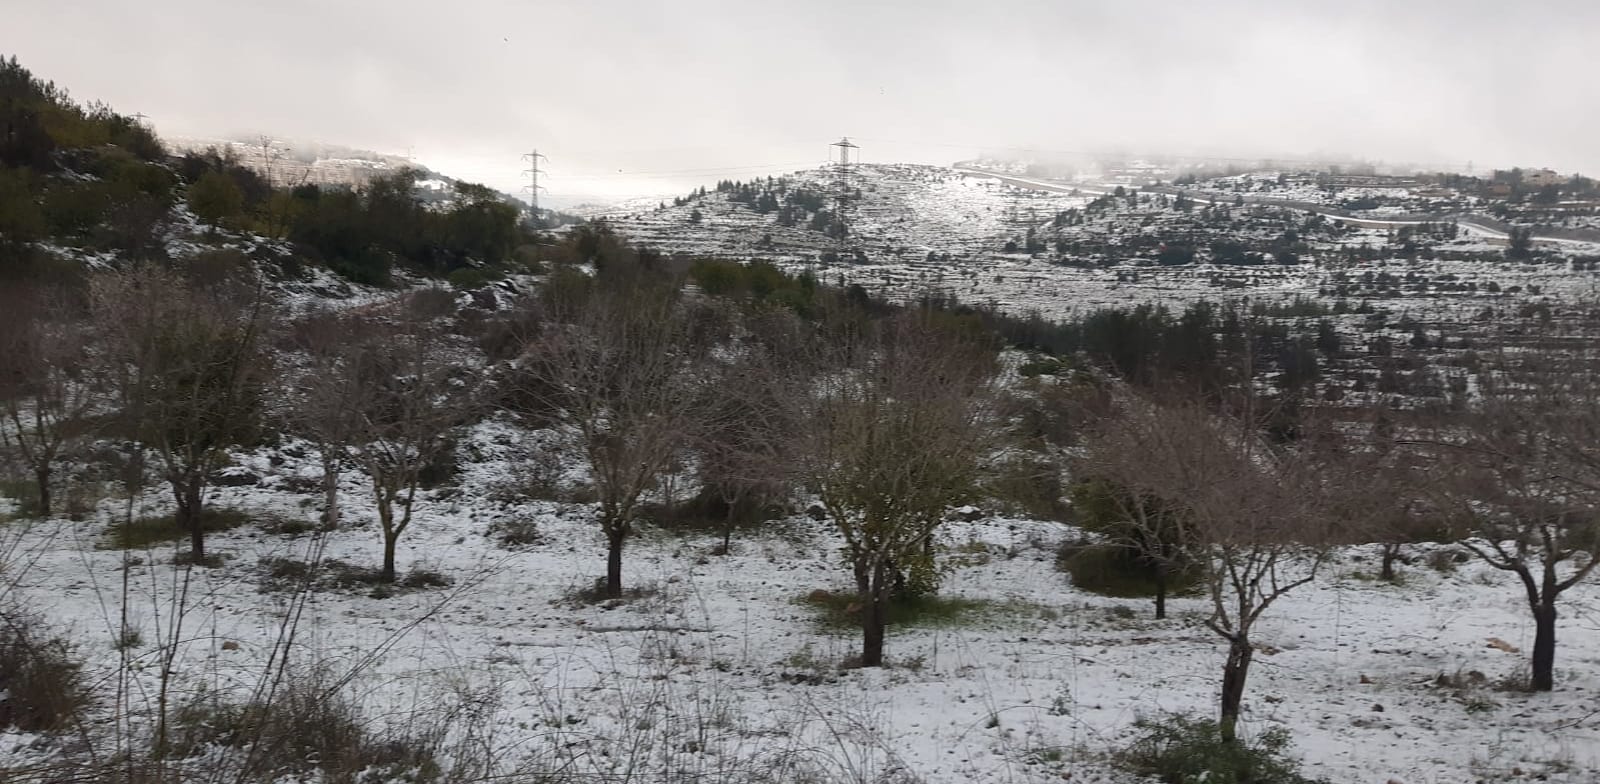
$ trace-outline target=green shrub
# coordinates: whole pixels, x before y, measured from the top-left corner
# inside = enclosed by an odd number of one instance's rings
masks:
[[[1063,500],[1064,490],[1059,471],[1051,460],[1024,455],[1004,462],[984,484],[985,493],[1000,504],[1007,515],[1024,516],[1040,520],[1067,521],[1071,512]]]
[[[15,508],[11,513],[10,517],[18,519],[26,519],[38,517],[40,513],[38,487],[35,481],[23,480],[0,479],[0,495],[10,499],[15,502]],[[0,520],[6,519],[6,515],[0,515]]]
[[[1057,566],[1070,575],[1072,585],[1081,590],[1100,595],[1118,598],[1148,598],[1155,595],[1156,589],[1151,566],[1133,549],[1110,544],[1075,542],[1068,541],[1058,551]],[[1167,588],[1169,595],[1181,595],[1193,591],[1204,576],[1198,567],[1169,572]]]
[[[1299,762],[1287,756],[1290,745],[1289,732],[1280,727],[1267,730],[1252,742],[1223,743],[1217,722],[1184,714],[1169,714],[1156,719],[1139,719],[1134,725],[1141,734],[1118,757],[1119,764],[1134,773],[1155,778],[1165,784],[1317,784],[1322,780],[1308,778],[1299,772]]]
[[[128,522],[116,522],[107,527],[101,546],[105,549],[137,549],[162,543],[183,540],[190,533],[179,526],[175,514],[166,516],[141,518]],[[248,522],[250,518],[240,510],[224,508],[205,508],[201,515],[201,524],[204,531],[210,533],[230,530]]]
[[[503,277],[500,272],[470,267],[463,267],[448,274],[447,281],[454,289],[465,290],[480,288]]]

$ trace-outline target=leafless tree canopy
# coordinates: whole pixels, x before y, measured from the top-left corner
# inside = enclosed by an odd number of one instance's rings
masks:
[[[108,385],[117,392],[128,432],[155,453],[178,506],[178,520],[191,536],[191,557],[204,559],[204,531],[200,515],[209,473],[219,468],[228,448],[250,441],[257,435],[261,411],[261,395],[271,369],[261,340],[270,316],[261,284],[252,274],[200,285],[171,270],[149,264],[98,275],[90,282],[100,363]]]
[[[878,325],[859,339],[829,346],[822,374],[801,393],[804,475],[842,537],[863,608],[863,666],[882,665],[885,605],[896,583],[914,569],[927,569],[933,534],[950,507],[968,498],[976,485],[989,434],[988,385],[994,372],[993,345],[966,337],[924,314],[912,313]]]
[[[599,500],[599,525],[608,543],[606,594],[620,596],[623,543],[631,533],[640,500],[686,444],[695,419],[692,403],[703,396],[703,380],[696,371],[703,361],[705,347],[695,339],[694,325],[674,292],[644,281],[565,298],[547,298],[548,318],[541,333],[527,347],[519,360],[523,389],[576,438],[586,459]]]
[[[319,431],[332,450],[343,440],[352,458],[371,482],[383,536],[383,557],[379,579],[389,583],[396,578],[396,544],[412,522],[416,496],[425,470],[451,447],[450,434],[473,415],[476,387],[454,358],[457,353],[449,333],[425,310],[403,301],[392,306],[363,313],[352,327],[355,337],[331,360],[334,376],[312,388],[321,399]]]
[[[103,402],[102,390],[90,368],[90,334],[81,296],[64,286],[17,284],[0,295],[0,412],[8,422],[8,436],[20,458],[37,482],[39,516],[48,517],[52,512],[52,478],[58,462],[73,443],[92,429],[92,417]]]
[[[1483,387],[1481,405],[1466,415],[1442,421],[1403,438],[1418,459],[1432,464],[1431,495],[1457,525],[1462,545],[1491,566],[1517,575],[1536,626],[1530,686],[1543,692],[1553,688],[1558,596],[1595,572],[1600,548],[1600,524],[1594,511],[1600,507],[1600,453],[1595,438],[1600,435],[1600,358],[1587,345],[1568,342],[1556,342],[1542,350],[1501,354]]]
[[[1224,669],[1220,713],[1224,740],[1233,740],[1254,647],[1249,636],[1257,620],[1282,596],[1314,579],[1325,557],[1332,525],[1325,503],[1337,493],[1344,469],[1330,458],[1331,445],[1309,434],[1292,444],[1273,443],[1262,434],[1267,417],[1256,414],[1249,399],[1239,410],[1218,412],[1216,406],[1188,398],[1167,396],[1128,396],[1116,416],[1099,424],[1090,435],[1084,467],[1094,476],[1114,482],[1128,500],[1125,525],[1142,541],[1170,543],[1170,549],[1157,550],[1157,556],[1202,567],[1212,610],[1205,624],[1228,643],[1229,653]]]

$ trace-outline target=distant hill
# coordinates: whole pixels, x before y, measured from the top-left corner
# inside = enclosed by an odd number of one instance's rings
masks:
[[[1025,243],[1030,229],[1049,223],[1058,212],[1083,205],[1091,196],[1043,192],[1010,186],[991,178],[937,166],[906,164],[857,164],[846,170],[823,168],[745,182],[726,181],[670,202],[637,201],[589,212],[587,217],[608,222],[616,231],[638,243],[664,252],[811,263],[858,260],[887,263],[923,260],[932,255],[952,261],[985,258],[1004,251],[1008,242]]]
[[[81,104],[13,59],[0,62],[0,194],[0,277],[21,279],[45,276],[73,277],[92,267],[147,261],[190,261],[209,254],[226,254],[234,264],[243,256],[292,278],[321,267],[358,283],[387,284],[391,272],[479,281],[515,264],[514,252],[541,239],[520,202],[485,186],[459,181],[392,156],[325,145],[251,144],[227,140],[178,140],[165,147],[147,125],[101,104]]]

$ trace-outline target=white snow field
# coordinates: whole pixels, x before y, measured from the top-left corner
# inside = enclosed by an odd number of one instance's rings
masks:
[[[891,629],[888,669],[838,671],[859,640],[848,632],[824,632],[800,599],[815,589],[842,589],[849,579],[828,526],[800,516],[736,535],[731,556],[710,555],[717,537],[646,530],[631,542],[624,565],[627,584],[656,592],[615,606],[576,604],[569,595],[603,571],[604,547],[589,506],[507,499],[528,441],[491,421],[463,441],[460,487],[425,494],[400,545],[400,569],[435,569],[455,584],[381,599],[332,589],[314,594],[301,621],[295,660],[345,670],[382,651],[354,684],[370,714],[396,721],[441,709],[443,692],[493,693],[493,748],[507,767],[526,760],[562,761],[568,772],[599,774],[630,770],[641,781],[700,781],[737,758],[801,759],[844,780],[954,782],[1130,781],[1107,758],[1130,739],[1134,719],[1170,711],[1214,712],[1224,648],[1202,624],[1208,608],[1199,597],[1178,599],[1170,620],[1154,622],[1147,601],[1105,599],[1076,590],[1054,564],[1056,545],[1074,531],[1058,523],[1009,519],[950,523],[943,538],[953,564],[942,592],[987,603],[968,621],[944,627]],[[1529,695],[1496,686],[1525,669],[1533,628],[1515,577],[1471,561],[1443,574],[1417,560],[1397,586],[1362,578],[1377,569],[1369,547],[1343,551],[1322,577],[1271,607],[1253,637],[1260,648],[1246,693],[1246,733],[1286,726],[1309,773],[1336,782],[1427,784],[1485,781],[1600,781],[1600,586],[1582,583],[1562,598],[1555,692]],[[120,501],[108,499],[95,520],[5,524],[18,595],[77,643],[92,682],[110,683],[120,660],[113,644],[123,601],[144,642],[132,650],[134,721],[146,720],[159,669],[156,642],[168,635],[185,572],[171,563],[175,545],[135,553],[123,590],[124,552],[95,547]],[[260,559],[308,556],[315,537],[268,534],[252,523],[209,540],[224,565],[192,572],[175,683],[179,694],[245,694],[266,665],[287,604],[285,595],[260,591]],[[314,477],[314,460],[260,451],[238,461],[259,483],[217,490],[209,502],[264,519],[315,522],[321,499],[284,488],[293,477]],[[369,566],[379,559],[380,539],[363,483],[351,476],[344,485],[347,528],[325,535],[326,556]],[[493,523],[515,520],[537,525],[538,543],[512,551],[486,535]],[[49,757],[33,736],[0,735],[0,764]],[[166,498],[154,493],[139,502],[145,514],[167,511]],[[1521,652],[1490,646],[1493,637]]]

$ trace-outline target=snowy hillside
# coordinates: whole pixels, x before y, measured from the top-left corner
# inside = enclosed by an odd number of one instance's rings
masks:
[[[1233,204],[1234,191],[1220,185],[1189,201],[1164,193],[1142,193],[1135,204],[1106,188],[988,177],[980,171],[917,165],[860,164],[843,177],[836,169],[822,169],[743,184],[774,195],[774,203],[810,205],[786,221],[780,209],[762,210],[732,191],[706,189],[672,203],[634,202],[591,213],[634,242],[668,254],[771,260],[790,269],[810,269],[831,282],[861,283],[871,291],[904,300],[934,289],[1020,313],[1035,310],[1051,316],[1137,302],[1252,299],[1270,301],[1330,295],[1344,281],[1377,275],[1450,283],[1418,290],[1366,292],[1365,298],[1425,317],[1450,317],[1494,303],[1505,290],[1580,293],[1595,288],[1593,274],[1571,268],[1564,259],[1600,257],[1600,243],[1550,244],[1557,262],[1528,265],[1504,264],[1505,240],[1468,227],[1442,224],[1430,236],[1401,226],[1359,225],[1271,204]],[[1182,247],[1193,253],[1191,263],[1168,265],[1161,256],[1166,249]],[[1263,254],[1267,263],[1244,263],[1218,255],[1242,250]],[[843,202],[843,236],[833,228],[841,191],[849,195]],[[1239,187],[1276,187],[1276,180],[1245,178]],[[1272,253],[1292,252],[1294,264],[1273,263]]]

